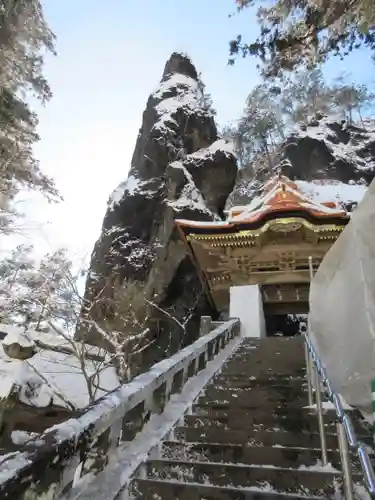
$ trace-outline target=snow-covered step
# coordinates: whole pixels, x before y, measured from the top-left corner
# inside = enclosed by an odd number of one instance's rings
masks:
[[[297,500],[303,498],[303,500],[320,500],[326,497],[308,495],[307,492],[300,494],[281,493],[272,490],[271,486],[266,482],[259,487],[250,488],[222,487],[214,486],[207,484],[186,483],[178,481],[166,481],[154,479],[140,479],[138,478],[133,481],[132,488],[132,493],[134,500],[235,500]]]
[[[247,408],[256,410],[261,405],[262,408],[272,410],[272,409],[281,410],[285,410],[292,408],[299,408],[307,403],[307,395],[303,397],[293,400],[278,400],[270,394],[270,400],[264,393],[262,402],[262,393],[258,394],[251,395],[247,398],[243,397],[242,399],[227,393],[220,395],[216,398],[211,398],[204,395],[198,399],[197,404],[209,406],[216,408],[224,407],[226,405],[235,408]]]
[[[255,421],[242,412],[233,413],[231,417],[225,416],[186,415],[184,419],[185,426],[192,427],[215,428],[219,428],[223,430],[243,429],[246,425],[258,430],[262,430],[275,428],[286,431],[317,433],[319,429],[316,415],[309,415],[310,419],[283,419],[279,420],[258,418],[259,420]],[[336,433],[336,423],[327,421],[325,425],[326,432]]]
[[[227,443],[189,443],[178,441],[165,441],[161,450],[161,456],[168,459],[181,460],[203,461],[253,465],[265,465],[277,467],[298,468],[302,466],[311,467],[317,465],[321,462],[321,450],[317,449],[296,447],[266,446],[261,447],[248,445]],[[335,469],[340,469],[340,453],[336,450],[329,450],[328,455],[329,462]]]
[[[210,386],[204,391],[204,395],[199,399],[199,403],[208,404],[209,400],[217,404],[223,402],[231,405],[235,407],[239,406],[244,407],[254,407],[265,404],[275,406],[302,407],[308,405],[308,392],[300,386],[291,387],[287,386],[272,385],[267,387],[256,387],[244,389],[225,388],[221,385],[216,384]]]
[[[329,465],[321,468],[321,445],[316,410],[308,405],[306,373],[303,339],[267,339],[245,339],[194,401],[190,409],[154,454],[142,465],[132,483],[132,490],[135,500],[202,500],[239,500],[314,499],[343,498],[341,464],[336,432],[335,413],[333,409],[324,409],[324,417]],[[366,431],[359,419],[354,418],[355,427],[360,436]],[[353,456],[354,478],[358,481],[358,460]],[[371,442],[371,433],[366,436]]]
[[[215,378],[215,384],[218,386],[226,386],[232,388],[246,388],[275,386],[298,387],[307,387],[307,382],[306,377],[292,377],[288,375],[281,375],[257,377],[240,374],[241,375],[227,375],[221,374]]]
[[[248,362],[236,362],[231,365],[224,367],[221,373],[224,376],[228,376],[239,375],[251,377],[262,377],[266,378],[268,376],[273,377],[278,375],[305,376],[306,374],[306,369],[301,365],[293,364],[286,361],[280,361],[270,364],[265,362],[248,360]]]
[[[221,372],[222,376],[233,375],[239,375],[253,377],[264,377],[281,375],[296,376],[306,376],[306,369],[303,363],[295,361],[284,360],[282,355],[275,360],[267,362],[265,359],[251,359],[249,355],[247,361],[242,359],[237,361],[233,361],[233,364],[229,364],[224,367]]]
[[[304,496],[309,495],[331,497],[340,486],[342,479],[342,474],[330,466],[325,468],[314,466],[310,468],[302,467],[298,469],[274,467],[216,463],[212,462],[202,462],[160,459],[162,460],[149,460],[145,465],[145,470],[142,471],[143,478],[158,479],[172,481],[178,481],[186,483],[205,484],[221,487],[254,488],[262,488],[266,483],[272,491],[283,493],[292,493]]]
[[[276,427],[296,432],[300,431],[313,432],[318,432],[319,428],[316,412],[312,409],[306,408],[269,408],[257,407],[251,408],[235,407],[225,404],[213,406],[195,403],[192,407],[194,414],[185,418],[192,421],[194,419],[203,419],[214,420],[225,423],[231,428],[239,428],[263,425],[269,427]],[[362,420],[357,416],[357,412],[351,412],[353,415],[352,420],[357,436],[369,434],[368,424]],[[323,417],[327,431],[336,432],[336,425],[335,423],[336,415],[334,410],[325,410]]]
[[[176,438],[186,442],[205,442],[218,443],[241,444],[251,444],[257,446],[276,446],[295,447],[320,448],[320,437],[318,433],[298,432],[293,431],[267,430],[266,431],[249,428],[222,431],[221,429],[206,428],[178,427],[174,431]],[[336,434],[326,434],[327,448],[336,450],[338,446]]]

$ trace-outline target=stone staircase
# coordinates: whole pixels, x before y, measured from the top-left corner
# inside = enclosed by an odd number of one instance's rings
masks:
[[[189,412],[161,445],[138,470],[131,483],[130,492],[135,499],[153,500],[176,499],[187,500],[226,500],[302,498],[344,498],[340,456],[333,410],[326,410],[324,415],[329,465],[322,468],[317,415],[315,409],[307,407],[308,400],[303,338],[299,337],[289,338],[272,337],[263,340],[245,339],[197,399]],[[357,434],[371,441],[371,436],[359,420],[354,418]],[[359,482],[358,469],[354,459],[354,480]]]

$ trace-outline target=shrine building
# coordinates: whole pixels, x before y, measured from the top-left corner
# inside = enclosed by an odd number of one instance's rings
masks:
[[[218,312],[229,311],[230,295],[235,288],[255,285],[258,291],[264,315],[307,314],[310,276],[309,267],[309,256],[314,271],[318,268],[323,258],[350,220],[350,215],[336,202],[328,200],[322,203],[314,201],[301,191],[296,183],[283,176],[277,175],[265,185],[263,195],[254,199],[249,205],[232,207],[227,214],[227,220],[216,222],[202,222],[178,219],[176,223],[182,239],[185,243],[198,271],[203,286],[212,304]]]

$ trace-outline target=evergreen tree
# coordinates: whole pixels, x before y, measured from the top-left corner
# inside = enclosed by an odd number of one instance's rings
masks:
[[[216,115],[216,111],[213,106],[213,101],[211,95],[211,94],[206,91],[206,86],[203,81],[202,79],[201,72],[198,76],[198,87],[201,93],[201,101],[200,103],[202,108],[206,111],[207,111],[213,115]]]
[[[66,322],[71,311],[70,294],[72,270],[72,263],[67,256],[67,249],[60,249],[50,254],[47,254],[42,260],[37,268],[30,272],[26,278],[26,282],[28,289],[28,297],[26,297],[30,305],[30,315],[26,318],[26,322],[31,326],[38,330],[44,325],[46,321],[54,321],[62,320]]]
[[[263,70],[264,76],[271,77],[303,67],[313,68],[325,60],[332,54],[343,57],[353,50],[365,46],[374,51],[375,47],[375,15],[374,4],[372,0],[333,0],[318,3],[314,0],[277,0],[270,5],[268,1],[262,0],[236,0],[238,11],[253,6],[258,8],[258,21],[260,25],[260,36],[249,43],[243,41],[241,35],[230,42],[230,63],[234,62],[233,56],[239,53],[245,56],[252,55],[259,57],[264,64]]]
[[[39,139],[36,132],[37,116],[31,111],[25,97],[30,94],[44,104],[51,96],[51,92],[42,72],[43,64],[43,51],[53,51],[54,36],[47,26],[43,16],[42,4],[37,0],[2,0],[0,8],[0,211],[1,219],[0,230],[5,228],[10,214],[12,216],[11,203],[19,191],[24,188],[40,191],[51,199],[56,199],[57,192],[52,180],[42,173],[32,151],[33,145]]]
[[[362,110],[368,111],[373,106],[374,96],[365,85],[358,85],[348,81],[345,77],[340,77],[331,84],[327,84],[320,69],[316,68],[312,70],[299,71],[295,74],[294,78],[279,84],[266,82],[254,88],[248,97],[244,112],[236,126],[225,129],[227,136],[233,138],[241,167],[247,167],[256,161],[259,165],[266,163],[271,167],[274,161],[274,155],[280,143],[294,126],[300,123],[307,124],[318,115],[341,114],[350,124],[356,118],[362,119]]]
[[[25,245],[20,245],[6,258],[0,262],[0,322],[6,322],[12,324],[18,324],[38,329],[44,329],[49,321],[55,323],[68,331],[72,331],[78,317],[79,311],[82,305],[82,300],[77,287],[77,281],[81,276],[81,272],[77,276],[73,274],[72,263],[68,257],[66,249],[60,249],[46,256],[37,264],[33,257],[33,248]]]
[[[257,155],[261,154],[266,156],[267,160],[271,163],[270,149],[277,143],[280,137],[284,137],[281,118],[278,105],[269,89],[262,85],[258,85],[248,96],[243,116],[238,123],[237,132],[235,136],[237,150],[241,150],[240,157],[242,165],[250,163]]]
[[[33,246],[19,245],[12,251],[8,257],[0,261],[0,322],[13,323],[23,322],[25,314],[25,307],[27,311],[28,304],[24,302],[24,297],[28,295],[28,289],[25,278],[28,274],[34,270],[35,262],[32,256],[33,250]]]
[[[348,75],[343,74],[336,78],[332,90],[332,96],[334,104],[338,110],[349,123],[352,123],[357,116],[362,121],[362,112],[368,109],[372,106],[374,99],[374,95],[365,84],[354,84],[348,81]]]
[[[328,114],[334,103],[332,97],[332,90],[325,82],[321,69],[317,68],[312,70],[301,71],[295,74],[294,78],[288,81],[283,88],[282,93],[280,90],[280,98],[281,112],[290,124],[301,123],[306,123],[318,113]]]

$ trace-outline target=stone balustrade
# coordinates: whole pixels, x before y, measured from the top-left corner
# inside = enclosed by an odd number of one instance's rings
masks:
[[[147,372],[137,377],[130,384],[125,384],[92,405],[78,418],[70,419],[45,431],[42,435],[26,443],[21,451],[0,457],[0,498],[12,500],[54,500],[69,492],[77,476],[81,478],[87,474],[95,475],[104,470],[115,448],[132,440],[153,414],[162,412],[172,395],[181,391],[188,379],[206,367],[207,362],[212,360],[240,331],[240,321],[235,319],[224,322],[209,322],[206,317],[205,324],[206,331],[196,342],[180,351],[173,356],[156,364]]]

